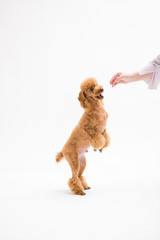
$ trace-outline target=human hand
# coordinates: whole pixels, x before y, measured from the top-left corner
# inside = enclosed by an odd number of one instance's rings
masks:
[[[139,79],[140,77],[141,76],[137,73],[127,74],[119,72],[113,76],[110,81],[110,83],[112,86],[113,87],[120,83],[124,83],[125,84],[131,82],[137,81],[141,79]]]

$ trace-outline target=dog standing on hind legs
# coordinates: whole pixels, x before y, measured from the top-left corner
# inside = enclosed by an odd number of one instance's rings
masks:
[[[103,148],[107,147],[110,142],[110,138],[106,130],[106,123],[108,115],[103,106],[103,87],[98,85],[97,81],[93,78],[89,78],[82,82],[81,86],[81,90],[79,94],[78,101],[79,99],[81,105],[85,112],[83,114],[78,124],[74,129],[71,134],[68,140],[64,146],[61,152],[57,153],[56,158],[57,163],[62,159],[65,158],[69,164],[71,168],[72,172],[72,178],[68,182],[69,187],[74,194],[85,195],[84,190],[90,189],[85,179],[82,175],[86,166],[86,159],[84,153],[90,148],[88,147],[92,146],[96,152],[97,148],[102,153]]]

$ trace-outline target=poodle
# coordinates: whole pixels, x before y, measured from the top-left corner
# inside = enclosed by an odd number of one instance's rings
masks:
[[[103,106],[103,96],[102,94],[104,91],[102,86],[98,85],[97,80],[93,78],[89,78],[82,82],[80,87],[81,89],[78,99],[80,101],[81,107],[85,110],[78,124],[74,129],[71,134],[68,140],[64,146],[61,152],[57,153],[56,158],[57,163],[62,159],[65,158],[69,164],[71,168],[72,172],[72,178],[69,179],[68,184],[72,192],[79,195],[85,195],[84,190],[90,189],[85,179],[82,175],[86,166],[86,159],[84,153],[88,151],[89,147],[92,146],[96,152],[97,148],[102,153],[103,148],[107,147],[110,142],[110,138],[106,130],[106,122],[108,115]]]

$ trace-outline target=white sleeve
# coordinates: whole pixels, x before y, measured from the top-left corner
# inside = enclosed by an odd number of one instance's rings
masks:
[[[141,75],[148,74],[146,73],[150,73],[154,72],[153,73],[152,79],[148,80],[146,80],[144,81],[148,84],[148,88],[151,89],[157,89],[160,82],[160,55],[158,55],[157,58],[156,58],[150,62],[147,66],[143,68],[139,71],[137,72]]]

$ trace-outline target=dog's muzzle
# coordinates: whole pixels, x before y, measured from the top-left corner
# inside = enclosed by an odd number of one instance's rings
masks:
[[[99,99],[103,99],[104,98],[102,94],[101,93],[103,93],[104,89],[102,88],[97,92],[101,92],[98,96],[97,94],[97,98]]]
[[[100,94],[96,97],[99,99],[103,99],[105,97],[101,94]]]

